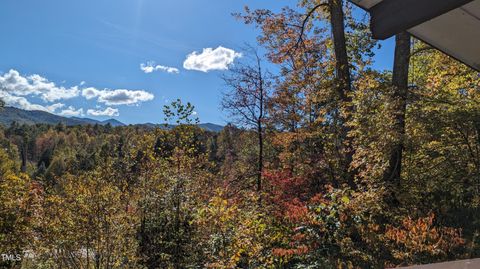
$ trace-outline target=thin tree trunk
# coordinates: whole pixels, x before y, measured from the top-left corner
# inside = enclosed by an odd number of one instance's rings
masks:
[[[258,164],[257,187],[257,191],[260,191],[262,186],[261,187],[262,183],[263,157],[263,131],[262,124],[259,120],[258,125],[258,137],[259,147],[258,160]]]
[[[263,128],[262,123],[263,125],[264,111],[264,82],[262,72],[261,63],[260,59],[258,55],[256,55],[258,68],[259,84],[259,115],[257,123],[258,138],[259,148],[258,159],[257,192],[261,191],[262,185],[263,160]]]
[[[351,187],[355,188],[354,179],[354,173],[349,172],[350,167],[353,157],[352,141],[348,136],[350,129],[346,124],[350,119],[353,109],[350,94],[352,90],[350,69],[346,43],[343,6],[343,0],[329,0],[328,3],[333,40],[335,57],[336,63],[335,67],[336,75],[336,89],[340,100],[341,106],[344,110],[341,119],[342,128],[341,131],[341,139],[345,146],[344,152],[345,151],[342,162],[345,177]]]
[[[393,91],[392,95],[393,99],[395,117],[394,130],[398,138],[391,151],[389,161],[389,165],[384,175],[385,181],[400,185],[402,164],[402,158],[404,147],[405,125],[406,109],[408,90],[408,80],[410,51],[410,34],[406,32],[403,32],[396,35],[396,42],[394,62],[392,82]]]
[[[21,148],[21,172],[25,173],[27,170],[27,142],[24,142],[24,143]]]
[[[260,61],[257,57],[258,63],[258,69],[260,81],[259,86],[260,84],[260,108],[257,126],[258,136],[258,165],[257,186],[257,191],[263,190],[262,189],[262,183],[263,161],[263,128],[262,124],[263,118],[263,101],[264,103],[263,96],[263,85],[262,70],[260,65]]]
[[[175,269],[180,269],[181,267],[180,260],[181,258],[179,237],[180,235],[180,216],[181,196],[180,198],[181,193],[180,189],[182,184],[183,178],[184,177],[180,177],[177,182],[177,186],[175,188],[174,192],[175,198],[174,196],[175,201],[174,205],[175,207],[175,212],[174,227],[175,231],[174,244],[173,265]]]

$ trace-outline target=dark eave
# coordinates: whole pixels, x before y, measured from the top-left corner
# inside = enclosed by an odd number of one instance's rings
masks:
[[[374,38],[382,40],[390,37],[398,33],[406,30],[453,10],[473,1],[474,0],[383,0],[369,10],[371,17],[371,29]]]
[[[349,0],[353,3],[359,6],[369,12],[371,16],[371,28],[374,38],[379,39],[384,39],[392,36],[402,31],[408,31],[414,36],[435,48],[475,69],[480,72],[480,0]]]

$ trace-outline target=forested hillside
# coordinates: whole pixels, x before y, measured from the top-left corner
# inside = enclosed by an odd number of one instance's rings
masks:
[[[37,124],[49,124],[54,125],[62,123],[69,126],[76,125],[85,125],[89,124],[94,125],[96,124],[105,125],[109,123],[113,126],[122,126],[125,124],[112,119],[108,121],[99,121],[91,119],[73,117],[69,118],[56,115],[43,111],[28,111],[13,107],[4,107],[0,113],[0,124],[7,126],[11,125],[13,123],[32,125]]]
[[[115,119],[110,119],[101,121],[88,118],[72,117],[65,117],[56,115],[43,111],[31,111],[10,107],[4,107],[0,112],[0,124],[7,127],[13,124],[20,125],[35,125],[39,124],[54,125],[62,124],[67,126],[88,125],[100,125],[104,126],[109,125],[112,127],[126,126],[127,125]],[[153,129],[156,128],[167,129],[171,129],[175,127],[175,125],[169,124],[160,124],[147,123],[143,124],[133,124],[138,127]],[[211,123],[198,123],[197,126],[208,131],[217,132],[222,131],[223,126]]]
[[[14,124],[0,128],[0,253],[22,254],[22,261],[4,261],[2,265],[11,268],[381,268],[480,257],[480,77],[478,73],[404,33],[396,37],[395,69],[382,71],[371,69],[376,41],[372,40],[365,20],[352,16],[352,6],[335,0],[322,4],[318,1],[302,0],[302,10],[286,8],[279,12],[246,9],[235,15],[240,22],[259,29],[258,49],[247,48],[243,62],[233,66],[225,75],[225,93],[221,104],[232,123],[216,133],[199,128],[193,105],[177,100],[165,106],[158,119],[176,125],[167,129],[141,126]],[[272,64],[279,72],[266,70]]]

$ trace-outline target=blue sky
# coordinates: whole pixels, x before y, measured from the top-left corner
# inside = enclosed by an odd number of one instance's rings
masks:
[[[277,10],[284,6],[295,6],[297,1],[285,0],[98,0],[67,1],[63,0],[13,0],[0,2],[0,23],[3,37],[0,43],[0,84],[9,83],[10,95],[0,97],[19,107],[48,110],[55,113],[70,116],[76,115],[98,119],[115,118],[126,123],[163,122],[162,108],[166,102],[179,98],[193,103],[201,121],[225,124],[228,120],[219,107],[223,83],[220,77],[225,66],[239,58],[237,54],[246,43],[254,44],[258,33],[252,26],[245,25],[231,16],[232,12],[242,11],[244,6]],[[391,69],[393,40],[387,40],[376,56],[375,69]],[[189,55],[189,60],[183,65]]]

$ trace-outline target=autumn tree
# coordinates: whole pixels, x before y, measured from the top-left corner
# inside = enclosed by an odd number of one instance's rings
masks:
[[[410,50],[410,34],[406,32],[403,32],[396,35],[396,40],[394,62],[392,78],[392,100],[394,117],[395,119],[393,127],[396,136],[396,140],[392,147],[387,170],[385,172],[385,181],[398,185],[400,182],[402,167],[402,161],[405,135],[406,109],[407,105],[409,74]]]
[[[32,227],[31,223],[32,215],[30,199],[30,192],[34,192],[34,188],[32,182],[28,176],[24,174],[19,175],[14,161],[9,156],[3,148],[0,151],[0,252],[5,255],[12,255],[12,257],[23,256],[23,251],[26,247],[28,242],[31,237]],[[14,268],[14,266],[18,266],[18,262],[1,259],[0,266],[7,268]]]
[[[169,131],[156,129],[153,135],[146,135],[143,143],[150,144],[144,151],[135,173],[140,176],[141,194],[139,202],[141,219],[138,231],[139,245],[139,253],[142,258],[142,264],[149,268],[181,268],[196,267],[200,264],[201,249],[197,248],[197,228],[194,224],[197,207],[198,197],[208,193],[206,186],[202,183],[210,179],[208,169],[202,169],[208,166],[208,154],[206,150],[206,139],[203,139],[203,131],[193,124],[200,122],[194,112],[194,106],[189,103],[185,104],[178,99],[164,107],[165,122],[174,122],[178,125]]]
[[[135,229],[138,222],[134,210],[134,204],[135,200],[131,199],[122,192],[122,187],[115,182],[110,180],[115,174],[111,162],[96,171],[85,173],[80,176],[64,175],[59,179],[58,186],[63,191],[59,193],[47,190],[42,193],[41,206],[36,212],[36,217],[34,226],[36,233],[29,246],[37,252],[32,263],[46,266],[55,264],[60,267],[95,268],[112,268],[120,265],[131,266],[137,264],[136,250]],[[125,201],[130,205],[126,209]]]
[[[250,48],[251,63],[245,63],[239,64],[231,68],[230,72],[223,79],[228,89],[224,94],[222,102],[222,108],[230,113],[231,116],[244,126],[252,128],[256,133],[258,140],[258,152],[256,176],[256,188],[259,192],[262,187],[262,174],[264,163],[264,151],[265,121],[268,116],[266,108],[266,104],[268,101],[270,84],[267,71],[262,66],[262,60],[258,53],[254,50]]]
[[[480,96],[478,90],[480,82],[477,72],[419,41],[415,41],[411,63],[410,79],[415,86],[409,93],[411,97],[407,106],[405,154],[401,189],[405,197],[402,201],[412,207],[420,205],[426,211],[433,210],[437,220],[463,228],[464,236],[473,240],[471,252],[478,253],[478,238],[474,235],[479,229],[480,173],[480,150],[479,108]]]
[[[31,139],[31,135],[29,126],[25,125],[12,124],[8,130],[6,131],[13,135],[12,136],[14,143],[18,145],[19,153],[20,151],[21,165],[21,171],[23,172],[27,172],[28,158],[29,140]]]
[[[351,163],[353,159],[354,150],[352,146],[351,136],[349,136],[350,128],[349,122],[353,113],[352,100],[352,71],[351,73],[352,59],[349,57],[347,37],[345,27],[346,21],[344,9],[345,4],[343,0],[328,0],[327,2],[311,1],[302,1],[304,6],[310,7],[309,11],[305,17],[303,26],[318,9],[323,9],[324,12],[327,11],[331,32],[331,37],[333,45],[333,51],[335,66],[335,74],[334,87],[337,93],[337,97],[339,101],[338,111],[336,116],[340,122],[340,132],[339,134],[343,149],[342,155],[344,156],[344,160],[342,164],[345,176],[351,186],[354,186],[353,180],[355,175],[350,171]],[[302,37],[304,29],[300,31],[300,38]]]

